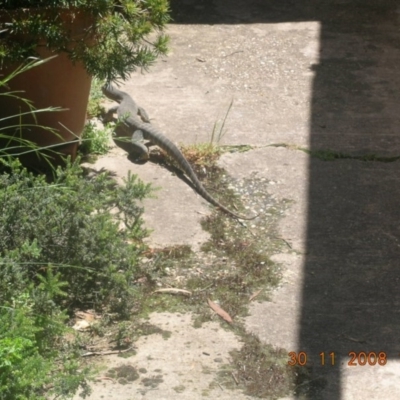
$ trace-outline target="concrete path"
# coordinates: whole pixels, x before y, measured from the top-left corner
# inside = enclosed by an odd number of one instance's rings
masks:
[[[400,199],[399,157],[400,148],[400,7],[391,0],[318,1],[208,0],[180,0],[172,2],[174,22],[168,29],[171,39],[171,54],[145,75],[134,74],[124,87],[147,111],[155,124],[178,144],[209,141],[214,122],[222,117],[233,98],[234,104],[228,118],[223,144],[248,144],[258,148],[246,153],[224,155],[219,162],[232,176],[241,179],[254,174],[269,180],[268,193],[278,199],[289,199],[291,204],[279,226],[279,233],[293,248],[273,256],[285,269],[282,285],[274,294],[271,302],[253,304],[246,325],[266,343],[306,355],[313,390],[300,398],[329,400],[400,399]],[[220,362],[229,359],[229,349],[241,347],[238,339],[215,323],[206,324],[201,330],[192,329],[188,315],[152,314],[152,322],[161,327],[169,326],[173,334],[167,341],[154,334],[140,340],[137,355],[126,360],[110,357],[103,361],[109,366],[129,363],[144,370],[142,379],[123,386],[105,380],[97,384],[90,399],[199,399],[203,398],[246,399],[242,393],[207,387]],[[129,170],[162,188],[157,199],[147,200],[145,217],[148,227],[154,230],[150,241],[155,246],[187,243],[196,247],[208,238],[199,225],[200,212],[207,213],[207,204],[188,186],[157,164],[133,165],[121,150],[115,148],[111,154],[101,158],[95,167],[113,170],[121,179]]]

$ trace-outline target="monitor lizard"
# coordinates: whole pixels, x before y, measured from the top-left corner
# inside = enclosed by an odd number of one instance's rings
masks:
[[[204,199],[230,216],[237,219],[250,220],[258,216],[249,217],[239,215],[231,211],[216,200],[208,193],[198,178],[191,166],[177,146],[151,124],[148,116],[144,109],[138,106],[131,96],[125,92],[121,91],[111,84],[107,84],[102,87],[103,93],[110,99],[115,101],[119,104],[110,108],[105,116],[108,120],[115,112],[122,123],[122,131],[133,136],[129,143],[132,147],[131,152],[139,153],[142,160],[149,160],[149,151],[143,142],[143,138],[158,146],[174,159],[182,170],[190,179],[195,186],[198,192]],[[118,136],[121,132],[116,132]]]

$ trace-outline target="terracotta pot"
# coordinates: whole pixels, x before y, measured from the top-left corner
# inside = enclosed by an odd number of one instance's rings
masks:
[[[2,129],[0,133],[20,137],[33,142],[40,146],[52,146],[52,151],[46,151],[54,164],[61,164],[61,156],[69,155],[74,159],[76,155],[80,137],[86,120],[86,113],[91,83],[91,78],[87,73],[82,63],[78,62],[74,64],[68,57],[66,53],[61,53],[49,61],[17,76],[8,83],[8,88],[0,88],[2,92],[15,91],[24,91],[18,96],[31,100],[36,109],[51,107],[60,107],[67,110],[55,112],[45,112],[36,114],[37,125],[50,127],[58,131],[59,137],[37,126],[20,129]],[[0,119],[5,117],[14,116],[29,109],[20,101],[0,95]],[[74,37],[78,39],[82,36],[86,26],[92,20],[86,16],[72,11],[72,15],[65,13],[65,23],[73,23],[72,27],[68,27]],[[48,165],[35,153],[19,156],[24,165],[36,167]],[[39,46],[37,51],[42,59],[56,55],[44,46]],[[20,117],[15,118],[0,122],[0,127],[8,127],[12,125],[19,125]],[[6,76],[19,65],[14,64],[3,67],[0,71],[1,75]],[[6,142],[3,138],[0,142],[2,149],[15,146],[17,142]],[[31,114],[22,118],[22,124],[31,124],[35,122]],[[7,152],[18,153],[29,150],[28,148],[11,149]],[[57,151],[61,155],[55,155],[53,151]]]

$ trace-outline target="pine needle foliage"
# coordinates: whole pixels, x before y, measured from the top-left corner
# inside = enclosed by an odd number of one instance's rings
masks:
[[[133,0],[102,0],[98,1],[88,0],[0,0],[0,62],[7,60],[20,62],[34,56],[38,57],[37,49],[44,46],[56,53],[66,52],[74,62],[83,62],[89,74],[103,80],[127,79],[137,68],[146,69],[152,65],[158,56],[166,54],[168,49],[168,37],[162,32],[169,19],[169,5],[167,0],[147,0],[143,1]],[[87,24],[77,32],[71,28],[78,16],[86,18]]]

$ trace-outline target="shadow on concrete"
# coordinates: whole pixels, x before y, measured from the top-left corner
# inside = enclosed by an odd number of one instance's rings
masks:
[[[400,9],[395,0],[321,0],[267,0],[225,1],[171,0],[175,23],[229,24],[240,23],[269,23],[311,21],[321,21],[320,62],[315,67],[310,135],[310,148],[314,155],[310,160],[307,241],[307,254],[305,264],[302,309],[300,324],[299,349],[305,352],[313,366],[311,378],[315,389],[308,394],[309,399],[340,399],[342,390],[341,363],[347,364],[351,359],[348,352],[384,353],[388,359],[400,359],[400,205],[400,183],[399,162],[384,162],[400,154]],[[328,354],[335,351],[335,366],[322,366],[319,354],[324,351],[329,364]],[[345,158],[349,156],[361,156],[358,160]]]

